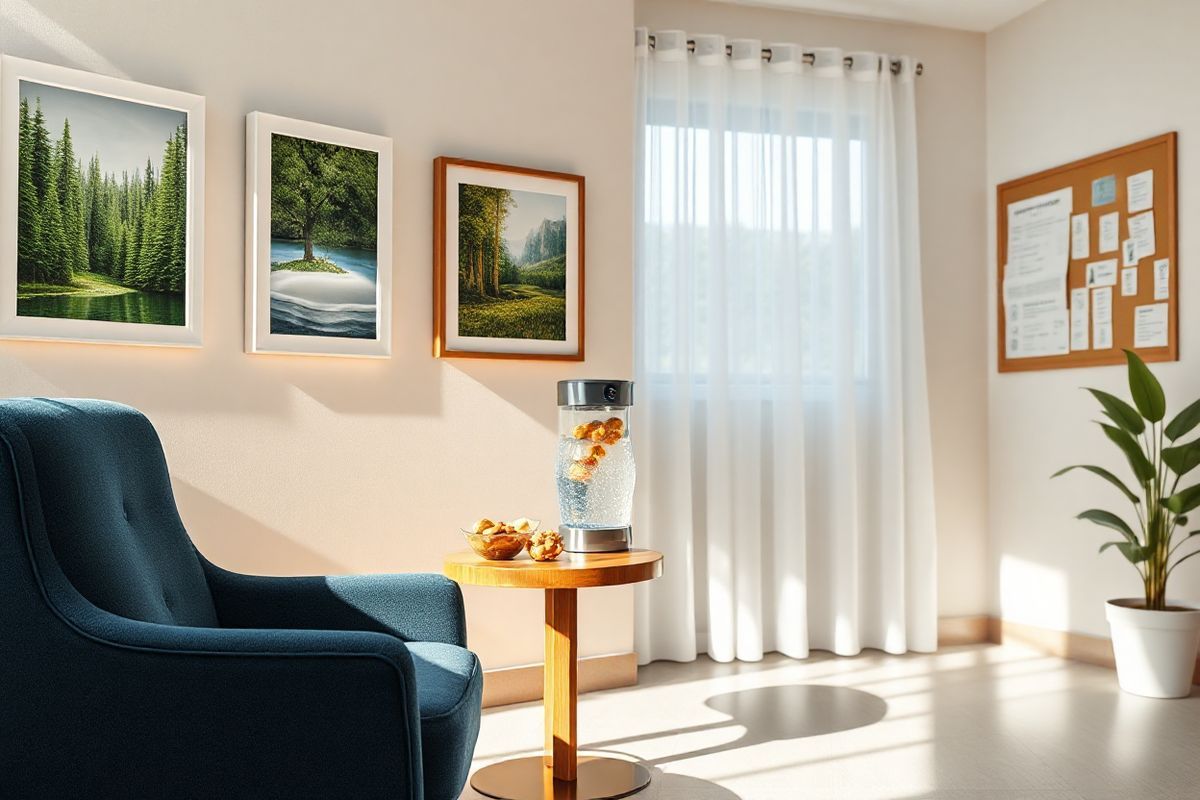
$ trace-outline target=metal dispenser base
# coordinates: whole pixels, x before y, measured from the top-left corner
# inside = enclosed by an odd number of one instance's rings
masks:
[[[565,551],[573,553],[586,553],[617,552],[629,550],[632,543],[632,531],[630,526],[614,528],[585,528],[566,525],[560,525],[559,532],[563,539]]]

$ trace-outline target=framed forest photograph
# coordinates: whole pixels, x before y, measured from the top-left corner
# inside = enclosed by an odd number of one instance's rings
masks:
[[[195,346],[201,342],[204,97],[3,55],[0,68],[0,337],[111,343]]]
[[[390,355],[391,305],[392,144],[390,138],[257,112],[247,117],[247,257],[246,352],[383,357]]]
[[[578,360],[584,359],[584,180],[582,176],[442,157],[434,161],[434,355],[440,357],[508,358]]]

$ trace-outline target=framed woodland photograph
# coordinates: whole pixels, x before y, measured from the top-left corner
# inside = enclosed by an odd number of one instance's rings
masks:
[[[204,97],[8,56],[0,57],[0,337],[128,344],[198,346],[201,342]]]
[[[259,353],[387,357],[390,353],[391,332],[392,178],[392,143],[390,138],[257,112],[247,116],[246,352]]]
[[[434,356],[443,357],[546,359],[582,361],[584,357],[584,180],[582,176],[442,157],[434,161]]]

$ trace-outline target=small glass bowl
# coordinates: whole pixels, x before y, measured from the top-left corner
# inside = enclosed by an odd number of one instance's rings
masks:
[[[525,549],[531,537],[539,529],[539,524],[532,521],[532,528],[527,532],[491,534],[493,535],[478,534],[466,529],[460,529],[466,538],[472,550],[484,559],[500,561],[512,559]]]

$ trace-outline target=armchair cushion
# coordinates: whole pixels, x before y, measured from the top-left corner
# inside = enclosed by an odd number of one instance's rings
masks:
[[[480,711],[482,695],[482,672],[477,658],[471,651],[452,645],[435,642],[409,642],[407,646],[411,657],[417,682],[422,744],[422,758],[427,799],[442,798],[449,800],[457,797],[466,780],[480,726]]]

